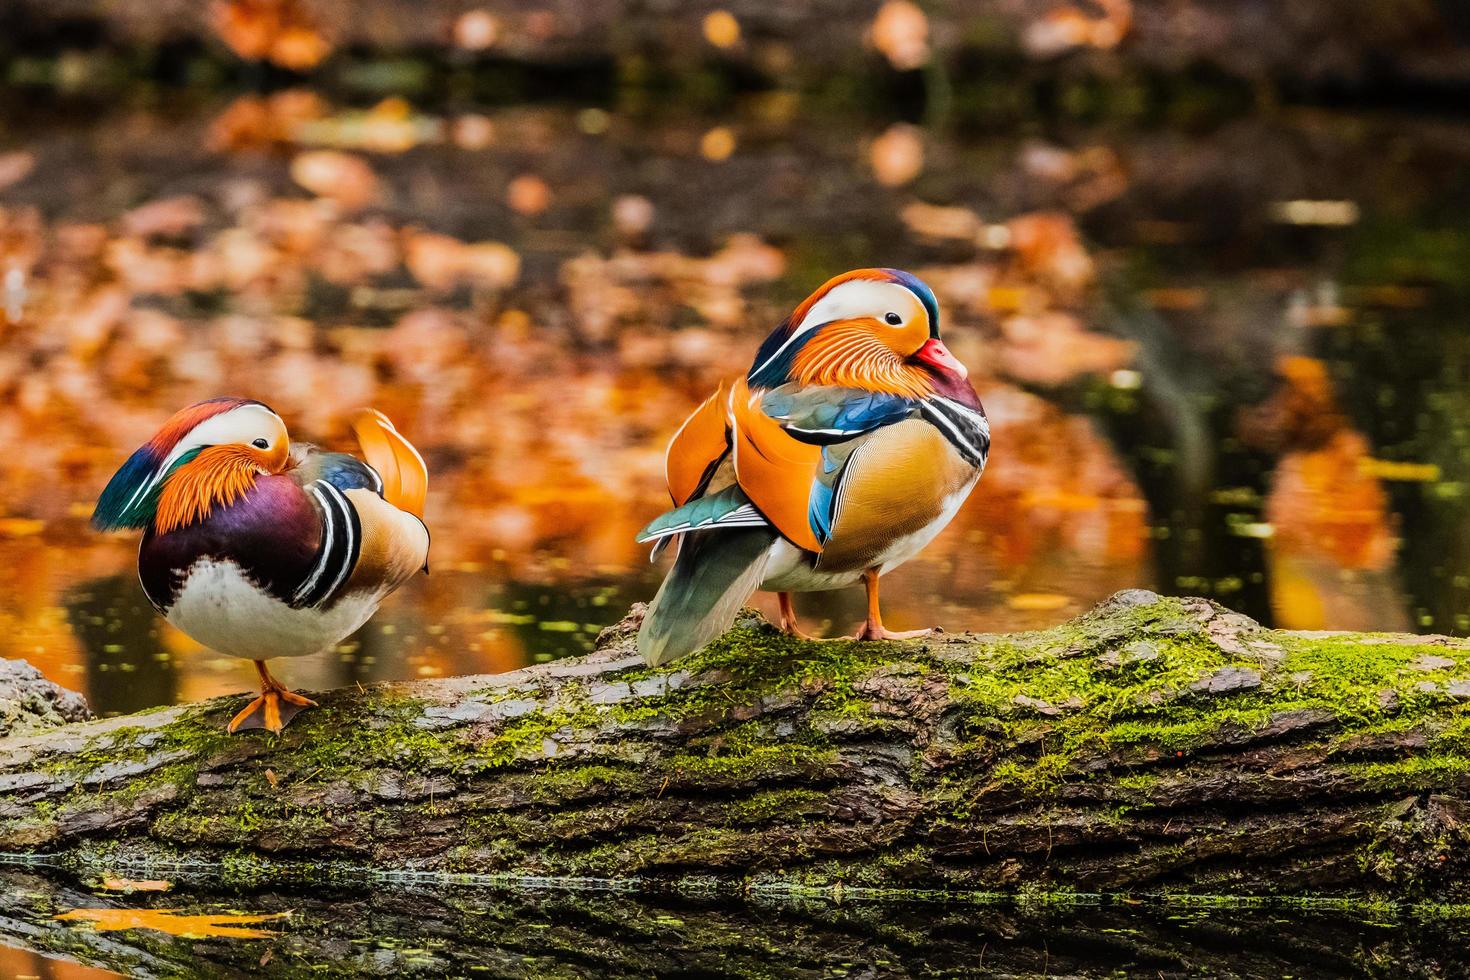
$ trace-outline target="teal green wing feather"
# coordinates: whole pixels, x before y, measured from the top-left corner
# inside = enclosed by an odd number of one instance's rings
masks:
[[[763,527],[769,524],[753,506],[747,496],[734,484],[721,490],[699,498],[661,515],[640,531],[637,537],[638,542],[643,543],[691,531],[717,527]]]

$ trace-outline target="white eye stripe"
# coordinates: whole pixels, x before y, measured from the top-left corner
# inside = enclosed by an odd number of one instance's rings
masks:
[[[849,280],[833,288],[812,307],[781,347],[751,373],[757,374],[776,360],[802,336],[823,324],[838,320],[878,316],[877,311],[890,311],[896,308],[913,308],[919,306],[919,300],[908,288],[893,282],[869,280]]]

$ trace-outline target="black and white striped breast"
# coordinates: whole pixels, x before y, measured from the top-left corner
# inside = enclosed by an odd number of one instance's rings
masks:
[[[969,464],[982,471],[987,459],[991,441],[989,424],[985,415],[951,399],[940,396],[933,396],[921,402],[921,411],[924,418],[942,432],[946,438]]]
[[[305,577],[293,592],[289,604],[296,608],[321,606],[337,595],[351,576],[361,554],[362,526],[356,510],[340,489],[324,479],[309,483],[304,489],[320,512],[322,521],[321,539],[315,561]]]

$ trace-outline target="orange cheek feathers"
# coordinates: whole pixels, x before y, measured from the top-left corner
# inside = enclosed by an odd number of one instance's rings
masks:
[[[805,385],[830,385],[882,392],[921,399],[932,393],[932,386],[925,372],[905,362],[908,354],[901,354],[892,344],[907,344],[907,333],[925,329],[911,321],[901,331],[866,317],[827,325],[801,349],[794,361],[793,374],[798,382]],[[922,339],[912,346],[916,351],[923,345]]]
[[[227,506],[242,496],[253,486],[258,470],[260,454],[241,446],[226,445],[205,448],[195,459],[181,467],[166,482],[160,497],[155,520],[156,531],[161,534],[205,519],[216,506]]]

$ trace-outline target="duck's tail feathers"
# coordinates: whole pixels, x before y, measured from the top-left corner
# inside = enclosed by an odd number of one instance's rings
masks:
[[[778,536],[770,527],[741,527],[688,533],[683,540],[676,561],[647,610],[638,638],[640,653],[649,666],[667,664],[703,647],[728,629],[742,605],[759,586],[764,577],[771,548]]]

